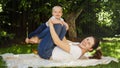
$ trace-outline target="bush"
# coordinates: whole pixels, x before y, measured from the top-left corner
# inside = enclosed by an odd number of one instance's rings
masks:
[[[14,38],[15,34],[10,33],[12,34],[10,34],[5,31],[1,30],[3,31],[0,31],[0,41],[1,39],[0,44],[1,45],[9,44],[10,40],[12,40]],[[1,47],[1,46],[0,45],[0,47]]]

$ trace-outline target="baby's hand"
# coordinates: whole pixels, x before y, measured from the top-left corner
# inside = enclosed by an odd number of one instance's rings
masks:
[[[51,20],[53,24],[59,24],[63,25],[63,22],[62,21],[55,18],[50,18],[50,20]]]

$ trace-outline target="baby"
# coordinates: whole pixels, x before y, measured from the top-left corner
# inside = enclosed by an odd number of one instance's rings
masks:
[[[42,32],[48,27],[49,27],[49,22],[45,22],[47,23],[44,23],[38,27],[35,31],[31,32],[28,36],[28,38],[26,38],[25,42],[28,43],[39,43],[40,42],[40,38],[41,40],[45,35],[47,33],[43,33],[41,35],[41,31]],[[61,6],[54,6],[52,9],[52,17],[48,20],[52,20],[53,22],[51,23],[55,24],[59,24],[64,25],[66,26],[66,30],[68,30],[69,29],[68,24],[63,20],[65,19],[61,18],[63,14],[63,12],[61,11],[63,11]]]

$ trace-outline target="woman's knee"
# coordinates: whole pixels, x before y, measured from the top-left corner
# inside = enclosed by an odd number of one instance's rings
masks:
[[[61,24],[54,24],[54,28],[56,29],[60,28],[59,29],[63,27]]]
[[[62,28],[62,29],[66,30],[66,26],[64,24]]]
[[[61,24],[54,24],[54,28],[57,34],[59,35],[63,27]]]

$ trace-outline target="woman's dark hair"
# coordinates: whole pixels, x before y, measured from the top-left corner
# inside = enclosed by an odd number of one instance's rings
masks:
[[[100,41],[98,38],[92,36],[94,39],[94,44],[92,48],[93,48],[93,50],[97,49],[99,45]]]
[[[101,59],[102,55],[101,48],[99,48],[99,46],[100,40],[95,37],[91,36],[94,38],[94,44],[92,48],[94,48],[92,49],[97,51],[93,54],[94,55],[88,58],[92,59]]]

